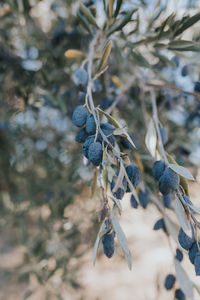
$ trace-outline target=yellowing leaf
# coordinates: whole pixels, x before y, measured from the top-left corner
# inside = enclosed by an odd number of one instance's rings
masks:
[[[84,53],[82,51],[74,49],[70,49],[66,51],[65,50],[64,56],[67,58],[71,58],[69,59],[74,58],[80,58],[84,57]]]
[[[112,46],[112,41],[109,41],[106,46],[103,53],[102,57],[99,64],[98,71],[103,69],[105,66],[107,62],[109,56],[111,52]]]
[[[95,19],[89,9],[82,3],[80,3],[80,9],[81,11],[84,15],[88,21],[90,23],[96,27],[97,28],[99,28],[97,24]]]
[[[114,84],[119,87],[121,88],[124,87],[124,83],[120,80],[118,76],[114,75],[111,77],[111,78]]]

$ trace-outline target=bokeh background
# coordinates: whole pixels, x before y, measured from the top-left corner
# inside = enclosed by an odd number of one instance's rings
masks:
[[[92,250],[98,228],[98,212],[100,205],[98,191],[94,198],[90,198],[90,187],[94,168],[85,165],[80,145],[74,142],[75,129],[70,120],[74,107],[82,102],[81,96],[74,84],[72,78],[74,70],[82,65],[80,60],[67,60],[63,53],[68,49],[80,49],[87,52],[90,36],[82,27],[76,16],[79,1],[57,0],[11,0],[0,2],[0,179],[0,231],[1,235],[0,248],[0,299],[16,300],[21,299],[41,300],[46,299],[83,299],[100,300],[113,299],[162,300],[173,299],[173,293],[164,291],[163,284],[166,274],[173,272],[173,260],[168,239],[162,232],[156,232],[152,229],[155,222],[160,216],[153,204],[146,209],[133,210],[130,206],[129,194],[123,200],[123,212],[120,223],[127,237],[130,250],[133,256],[133,270],[129,271],[125,262],[122,251],[117,244],[115,256],[110,260],[104,257],[100,246],[96,267],[92,266]],[[166,146],[168,152],[174,154],[178,162],[188,167],[198,180],[189,187],[192,201],[199,207],[200,181],[200,103],[194,96],[168,89],[158,92],[158,105],[160,120],[169,131],[169,140]],[[158,76],[167,80],[187,92],[193,92],[195,82],[199,80],[200,65],[200,54],[191,52],[183,53],[166,51],[167,62],[156,56],[151,60],[152,68],[143,73],[149,78]],[[117,118],[127,123],[137,145],[137,152],[143,165],[145,181],[152,186],[156,185],[151,176],[152,162],[144,143],[145,130],[140,90],[136,81],[122,98],[114,113]],[[134,5],[139,8],[138,14],[140,22],[139,29],[129,37],[131,41],[136,41],[149,30],[148,25],[155,15],[159,16],[151,26],[156,29],[164,18],[173,12],[179,17],[187,13],[193,14],[199,11],[200,1],[141,1],[124,1],[124,8]],[[118,88],[106,73],[98,83],[94,92],[95,103],[105,108],[106,103],[115,99]],[[109,75],[120,74],[120,46],[110,59]],[[99,25],[104,23],[103,1],[85,1],[88,7],[95,5]],[[184,38],[199,41],[200,37],[200,22],[186,32]],[[198,282],[186,257],[183,264],[192,278]],[[136,27],[133,21],[125,31],[130,32]],[[126,65],[122,65],[122,72],[126,73]],[[152,111],[147,98],[147,110]]]

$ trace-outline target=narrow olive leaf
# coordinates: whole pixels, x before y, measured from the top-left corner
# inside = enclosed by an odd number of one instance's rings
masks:
[[[123,0],[117,0],[116,9],[115,10],[114,17],[118,17],[117,16],[120,10]]]
[[[139,9],[133,9],[127,12],[126,13],[125,17],[117,20],[116,21],[109,29],[107,33],[107,36],[111,35],[113,32],[121,30],[131,19],[132,15]]]
[[[168,49],[172,50],[183,51],[200,51],[200,45],[197,43],[191,41],[183,40],[177,40],[170,42],[168,45]]]
[[[121,213],[122,209],[122,208],[120,200],[116,198],[112,195],[109,195],[109,198],[111,198],[117,206],[119,209]]]
[[[130,270],[132,269],[132,259],[130,251],[128,247],[128,244],[124,233],[118,221],[115,216],[113,211],[111,211],[111,220],[113,227],[115,231],[120,244],[124,252],[127,263]]]
[[[77,16],[79,20],[85,29],[92,35],[93,35],[92,29],[91,28],[86,18],[82,15],[80,11],[78,11],[77,14]]]
[[[176,243],[178,242],[178,237],[179,229],[177,225],[166,215],[164,215],[164,220],[167,230],[168,234],[169,233]]]
[[[149,29],[151,28],[155,21],[159,18],[161,14],[165,9],[164,5],[163,7],[160,8],[153,16],[150,20],[148,25]]]
[[[138,51],[134,51],[131,53],[133,58],[134,63],[142,67],[151,68],[151,66],[144,56],[140,53]]]
[[[127,139],[131,145],[135,148],[136,148],[136,147],[132,140],[130,136],[126,131],[124,134]]]
[[[125,169],[125,177],[127,181],[132,194],[139,203],[139,199],[135,188],[129,178]]]
[[[113,189],[112,190],[113,193],[115,193],[118,189],[119,188],[122,186],[122,182],[124,178],[125,173],[125,169],[123,165],[122,161],[120,161],[120,168],[118,176]]]
[[[75,49],[70,49],[66,51],[65,50],[64,56],[67,58],[80,58],[84,57],[84,53],[82,51]]]
[[[108,2],[108,6],[109,18],[112,18],[113,12],[113,8],[114,0],[109,0]]]
[[[88,21],[90,23],[96,27],[98,30],[99,28],[94,17],[93,16],[90,11],[84,4],[80,3],[80,9]]]
[[[188,221],[186,216],[185,211],[180,201],[176,195],[175,196],[175,212],[178,219],[179,223],[183,230],[187,235],[191,237],[192,235],[191,227],[189,221]]]
[[[176,259],[174,259],[174,262],[176,274],[177,279],[183,292],[186,296],[188,299],[193,300],[194,298],[193,287],[192,283],[188,277],[188,276],[178,260]]]
[[[169,164],[169,167],[175,172],[181,176],[190,180],[195,180],[193,176],[192,175],[189,170],[179,165],[175,164]]]
[[[183,22],[182,21],[182,26],[175,31],[174,36],[180,35],[181,33],[187,29],[192,26],[197,22],[200,20],[200,13],[198,13],[193,16],[189,18]]]
[[[95,265],[96,257],[99,245],[100,239],[101,239],[100,235],[105,229],[105,225],[103,222],[101,225],[98,233],[96,239],[94,246],[93,253],[93,265]]]
[[[124,83],[120,80],[118,76],[114,75],[111,77],[111,78],[114,84],[120,88],[124,87]]]
[[[110,122],[117,128],[120,128],[121,127],[117,120],[113,117],[98,107],[97,106],[98,111],[105,115]]]
[[[95,168],[94,170],[92,182],[91,189],[91,198],[93,198],[96,188],[97,184],[97,169]]]
[[[101,59],[99,64],[98,71],[102,70],[105,66],[107,62],[109,56],[111,52],[112,46],[112,41],[109,41],[106,46]]]
[[[145,143],[147,148],[152,156],[155,157],[156,148],[157,140],[156,130],[154,124],[153,120],[151,119],[148,125],[147,131],[145,139]]]
[[[160,50],[165,49],[169,46],[168,45],[163,43],[156,43],[152,46],[157,50]]]
[[[164,21],[161,25],[160,27],[159,25],[159,33],[158,38],[159,40],[162,36],[162,32],[163,33],[166,26],[168,24],[172,23],[173,19],[175,18],[175,14],[173,13],[169,15]]]
[[[161,62],[165,63],[167,65],[172,67],[176,67],[176,65],[173,61],[169,59],[165,56],[161,54],[156,51],[151,53],[156,57],[159,58]]]

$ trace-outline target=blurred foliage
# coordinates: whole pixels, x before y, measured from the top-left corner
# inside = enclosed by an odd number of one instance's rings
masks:
[[[65,59],[64,53],[68,49],[75,49],[87,52],[91,34],[90,24],[83,17],[84,9],[80,10],[77,18],[78,1],[65,1],[10,0],[0,2],[0,172],[0,194],[1,216],[0,227],[2,235],[10,234],[10,238],[0,249],[4,253],[14,246],[24,245],[24,261],[16,270],[16,280],[27,281],[36,276],[38,283],[45,285],[60,270],[59,275],[66,284],[74,288],[80,287],[75,278],[79,265],[77,258],[93,243],[97,222],[97,217],[88,216],[90,229],[89,234],[86,229],[82,237],[81,227],[86,217],[82,215],[73,222],[68,213],[76,197],[81,194],[92,177],[91,171],[83,165],[80,147],[74,143],[74,129],[71,123],[71,115],[75,106],[79,103],[83,103],[72,80],[72,73],[82,63],[80,59],[74,60]],[[158,109],[162,125],[168,128],[170,133],[166,151],[174,154],[181,164],[200,164],[200,158],[195,159],[199,133],[197,129],[200,124],[200,103],[192,96],[194,82],[199,79],[199,67],[195,64],[199,57],[199,27],[194,33],[189,42],[179,42],[179,36],[199,20],[199,12],[192,19],[186,15],[182,18],[173,14],[167,15],[167,3],[155,6],[148,15],[149,10],[148,1],[137,1],[135,6],[130,0],[131,9],[127,9],[127,4],[117,1],[114,14],[116,19],[107,29],[107,36],[111,37],[114,32],[112,54],[109,58],[109,70],[103,74],[94,93],[95,103],[106,109],[106,103],[120,97],[116,107],[113,111],[113,116],[127,124],[137,146],[139,155],[133,154],[134,159],[138,159],[144,171],[145,182],[155,190],[151,174],[152,163],[149,159],[147,150],[144,144],[146,115],[151,114],[151,106],[148,97],[142,91],[149,78],[162,80],[165,84],[164,88],[158,88]],[[99,11],[94,8],[93,1],[87,1],[86,6],[91,8],[93,19],[96,12],[98,19],[103,9],[103,1],[95,1]],[[189,75],[186,80],[180,75],[182,67],[189,64]],[[166,82],[178,85],[181,90],[166,89]],[[13,280],[12,273],[2,274],[2,283],[7,276]],[[129,86],[122,94],[120,88],[128,82]],[[53,292],[60,299],[60,290],[55,288]],[[182,51],[198,51],[192,56]],[[105,15],[102,22],[106,31]],[[186,86],[192,87],[185,94]],[[180,116],[181,123],[174,122]],[[190,1],[191,8],[195,9],[195,5]],[[107,61],[104,56],[103,66]],[[109,12],[105,3],[107,16]],[[30,290],[25,297],[29,297]],[[122,11],[119,17],[120,6]],[[128,24],[133,15],[133,20]]]

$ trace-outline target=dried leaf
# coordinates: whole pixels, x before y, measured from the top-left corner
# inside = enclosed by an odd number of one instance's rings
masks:
[[[100,239],[101,239],[100,235],[105,229],[105,225],[103,222],[101,225],[98,233],[96,239],[94,246],[93,253],[93,265],[95,265],[96,257],[99,245]]]
[[[145,143],[147,148],[152,156],[155,157],[156,148],[157,140],[156,130],[154,124],[153,120],[151,119],[149,123],[145,139]]]
[[[98,218],[99,222],[105,221],[104,220],[108,214],[108,209],[106,205],[104,204],[102,208],[100,210],[98,214]]]
[[[126,260],[127,260],[128,266],[131,271],[132,268],[132,259],[130,251],[128,247],[128,244],[124,233],[118,221],[115,216],[113,211],[111,211],[111,220],[113,227],[115,231],[120,244],[124,252]]]
[[[169,164],[169,167],[175,172],[181,176],[190,180],[195,180],[193,176],[192,175],[189,170],[179,165],[175,164]]]
[[[80,3],[80,9],[88,21],[90,23],[96,27],[98,30],[99,28],[97,24],[95,19],[88,8],[82,3]]]
[[[191,237],[192,235],[191,227],[189,221],[188,221],[186,216],[185,211],[180,201],[176,195],[175,196],[175,209],[176,215],[180,224],[180,225],[185,233],[189,236]]]
[[[176,274],[177,279],[183,292],[186,296],[188,299],[192,300],[194,299],[193,288],[192,284],[185,271],[178,260],[176,259],[175,258],[174,262]]]
[[[109,41],[106,46],[101,59],[99,64],[98,71],[102,70],[105,66],[107,62],[109,56],[111,52],[112,46],[112,41]]]
[[[67,58],[80,58],[84,57],[84,53],[82,51],[74,49],[70,49],[66,51],[65,50],[64,56]]]

